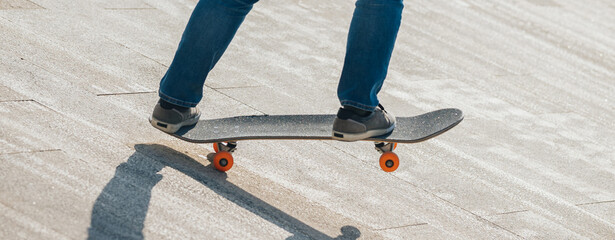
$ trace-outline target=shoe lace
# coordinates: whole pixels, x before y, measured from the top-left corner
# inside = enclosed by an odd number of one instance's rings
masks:
[[[378,107],[385,112],[386,112],[384,107],[380,104],[379,103]]]

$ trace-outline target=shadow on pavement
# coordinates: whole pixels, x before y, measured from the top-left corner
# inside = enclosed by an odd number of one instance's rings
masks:
[[[341,228],[341,235],[334,238],[328,236],[245,191],[232,183],[226,181],[227,175],[214,169],[212,165],[205,166],[188,156],[166,146],[154,144],[137,144],[135,148],[135,153],[125,162],[119,165],[116,169],[115,175],[105,187],[95,202],[93,207],[90,226],[88,230],[89,239],[144,239],[143,230],[153,187],[164,177],[157,173],[165,167],[171,167],[183,173],[204,185],[226,199],[293,234],[289,239],[301,239],[305,238],[324,239],[357,239],[361,234],[357,228],[352,226],[345,226]]]

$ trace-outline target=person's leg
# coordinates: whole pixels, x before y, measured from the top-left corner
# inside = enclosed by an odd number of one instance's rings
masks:
[[[173,60],[167,72],[160,82],[159,96],[164,101],[184,107],[194,107],[202,100],[203,87],[206,77],[225,51],[246,16],[258,0],[200,0],[193,11]]]
[[[355,9],[348,36],[346,55],[343,69],[338,88],[338,97],[342,105],[333,124],[332,135],[335,140],[352,141],[388,134],[395,129],[395,117],[384,110],[379,101],[377,96],[385,79],[389,63],[401,21],[401,17],[403,6],[402,0],[357,0]]]
[[[379,104],[378,95],[386,76],[389,63],[401,21],[403,5],[402,0],[357,0],[356,6],[349,30],[345,60],[344,65],[338,87],[338,97],[342,106],[349,106],[367,111],[373,111]]]
[[[202,98],[203,86],[208,74],[223,54],[246,16],[258,0],[200,0],[197,4],[184,31],[183,36],[170,67],[160,83],[159,95],[160,99],[149,119],[152,126],[169,133],[174,133],[182,127],[197,124],[200,114],[196,106]]]

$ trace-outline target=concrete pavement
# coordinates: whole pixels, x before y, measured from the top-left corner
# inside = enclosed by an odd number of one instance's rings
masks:
[[[0,224],[0,239],[108,239],[112,238],[153,239],[582,239],[615,239],[615,94],[615,4],[608,0],[428,1],[405,1],[403,21],[385,86],[380,95],[382,103],[397,116],[410,116],[445,107],[459,107],[466,115],[464,122],[450,131],[427,142],[398,146],[402,166],[391,175],[380,171],[372,144],[311,141],[241,141],[233,169],[227,173],[216,172],[207,159],[213,147],[182,142],[152,128],[146,120],[157,99],[157,85],[171,60],[195,0],[126,0],[120,1],[0,0]],[[202,105],[203,119],[249,114],[332,113],[338,108],[335,90],[342,66],[353,1],[263,0],[256,5],[208,80]]]

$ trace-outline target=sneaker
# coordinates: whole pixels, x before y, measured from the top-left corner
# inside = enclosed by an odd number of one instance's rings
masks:
[[[195,107],[186,108],[177,106],[175,107],[172,105],[161,100],[157,104],[155,107],[151,117],[150,116],[149,120],[152,126],[165,132],[170,133],[174,133],[178,131],[181,127],[193,125],[197,123],[201,115],[198,109]]]
[[[333,139],[344,141],[355,141],[367,138],[385,135],[391,133],[395,127],[395,117],[391,114],[385,111],[383,107],[380,104],[375,110],[366,116],[362,116],[355,111],[344,108],[340,108],[334,121],[332,135],[333,133]]]

